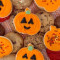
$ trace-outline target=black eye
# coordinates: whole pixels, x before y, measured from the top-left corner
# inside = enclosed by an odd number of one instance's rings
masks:
[[[25,58],[28,59],[27,54],[26,54],[21,58]]]
[[[29,24],[34,24],[33,21],[32,17],[28,23]]]
[[[36,60],[36,56],[34,54],[31,58],[32,60]]]
[[[26,20],[26,18],[24,17],[21,22],[22,23],[27,23]]]
[[[0,6],[3,6],[3,4],[1,0],[0,2]]]

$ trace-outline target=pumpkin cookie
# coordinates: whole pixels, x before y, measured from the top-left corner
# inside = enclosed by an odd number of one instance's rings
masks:
[[[9,16],[12,11],[12,4],[10,0],[5,0],[7,1],[3,0],[0,0],[0,18],[3,18]]]
[[[37,5],[41,8],[41,7],[45,9],[45,10],[49,12],[53,12],[57,10],[60,6],[60,0],[34,0]]]
[[[17,33],[12,32],[8,33],[4,36],[10,39],[12,41],[13,45],[13,52],[11,53],[16,53],[23,45],[23,38]]]
[[[29,6],[30,6],[30,5],[33,0],[11,0],[13,5],[14,5],[16,9],[24,9]]]
[[[5,31],[4,27],[0,24],[0,36],[3,36],[5,33]]]
[[[48,31],[49,31],[50,27],[50,25],[54,25],[54,20],[53,16],[49,13],[45,11],[42,10],[38,12],[37,15],[40,19],[41,21],[41,28],[40,32],[45,33]]]
[[[52,51],[60,51],[60,28],[56,28],[55,26],[51,26],[50,29],[51,30],[47,32],[44,37],[44,43],[47,48]]]
[[[27,8],[26,7],[25,12],[21,12],[16,15],[13,21],[16,31],[20,33],[31,35],[37,34],[40,30],[41,24],[40,20],[37,15],[36,15],[32,13],[31,12],[29,8]],[[28,17],[27,18],[27,16],[28,16]],[[37,21],[37,22],[36,23],[36,21]]]
[[[28,36],[24,39],[24,46],[27,46],[29,43],[33,44],[35,48],[39,49],[40,50],[44,49],[45,47],[43,42],[43,34],[40,33],[40,34],[37,34],[32,36]],[[40,34],[41,34],[41,35]]]
[[[13,46],[10,40],[5,37],[1,36],[0,37],[0,58],[1,58],[8,55],[12,52],[13,48]]]
[[[36,49],[34,49],[33,45],[29,44],[28,47],[25,47],[19,50],[16,56],[16,60],[44,60],[43,54],[39,51]]]

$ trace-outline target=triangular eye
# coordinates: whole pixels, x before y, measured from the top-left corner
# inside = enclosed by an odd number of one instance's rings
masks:
[[[26,54],[21,58],[25,58],[28,59],[27,54]]]
[[[21,22],[22,23],[27,23],[26,20],[26,18],[24,17]]]
[[[28,23],[29,24],[34,24],[33,21],[32,17]]]
[[[36,60],[36,56],[34,54],[31,58],[32,60]]]
[[[0,6],[3,6],[3,4],[1,0],[0,2]]]

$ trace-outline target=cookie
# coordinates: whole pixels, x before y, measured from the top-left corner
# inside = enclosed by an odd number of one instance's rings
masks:
[[[16,31],[13,23],[14,15],[12,15],[9,20],[10,23],[9,24],[12,30],[13,31],[17,32]]]
[[[0,36],[0,58],[1,58],[10,54],[13,50],[13,45],[11,41],[7,38],[3,36]]]
[[[40,30],[41,24],[40,19],[38,18],[39,17],[32,13],[31,12],[29,8],[26,8],[25,11],[18,13],[15,17],[13,21],[16,31],[20,33],[31,35],[37,34]],[[27,16],[28,16],[28,17],[27,18]],[[36,23],[36,21],[37,21],[37,22]]]
[[[41,27],[40,32],[45,33],[48,31],[49,31],[50,27],[50,25],[54,25],[54,20],[53,16],[49,13],[43,10],[39,11],[36,15],[40,18],[41,22]]]
[[[28,46],[23,48],[19,50],[16,56],[16,60],[44,60],[44,56],[43,55],[39,50],[35,49],[33,45],[32,44],[28,44]]]
[[[58,28],[60,28],[60,16],[58,16],[54,21],[54,25]]]
[[[4,57],[0,59],[1,60],[15,60],[15,54],[11,54],[9,55]]]
[[[11,0],[5,0],[7,1],[3,0],[0,0],[0,7],[1,5],[0,10],[0,18],[4,18],[10,15],[12,11],[12,5]]]
[[[32,36],[27,36],[24,40],[24,46],[26,46],[30,43],[33,44],[36,49],[41,50],[45,49],[45,47],[43,41],[43,35],[45,35],[40,33]]]
[[[13,52],[11,53],[16,53],[22,46],[23,48],[23,38],[17,33],[12,32],[8,33],[4,36],[10,39],[12,41],[13,45]]]
[[[5,33],[5,29],[0,23],[0,36],[3,36]]]
[[[33,0],[11,0],[13,5],[14,5],[16,9],[24,9],[29,6],[30,6],[30,5]]]

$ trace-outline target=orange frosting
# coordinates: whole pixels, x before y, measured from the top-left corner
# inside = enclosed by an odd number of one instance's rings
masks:
[[[56,51],[60,51],[60,28],[56,28],[55,26],[51,26],[51,30],[46,33],[44,37],[44,41],[45,45],[49,50]]]
[[[5,56],[9,55],[12,51],[13,50],[12,43],[9,41],[10,40],[2,36],[0,36],[0,58],[4,56]]]
[[[8,16],[8,14],[9,16],[12,10],[12,4],[10,0],[0,0],[0,18],[3,18]]]
[[[36,49],[33,48],[33,46],[30,46],[23,48],[19,50],[16,56],[16,60],[44,60],[44,58],[41,52],[40,52]]]
[[[19,33],[23,33],[31,35],[33,35],[39,32],[41,24],[39,19],[36,15],[31,13],[31,12],[27,7],[25,11],[26,12],[21,12],[16,15],[14,19],[14,24],[15,28]]]
[[[35,0],[36,4],[40,7],[44,8],[46,11],[51,12],[56,11],[60,5],[60,0]]]

